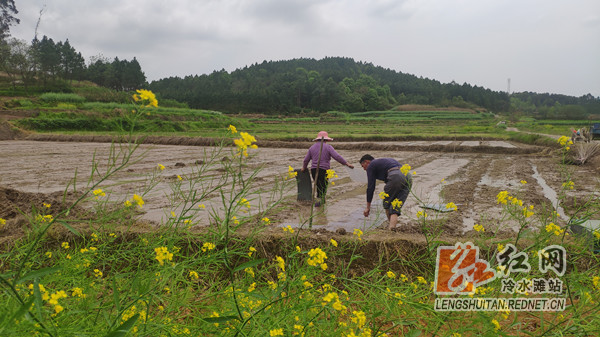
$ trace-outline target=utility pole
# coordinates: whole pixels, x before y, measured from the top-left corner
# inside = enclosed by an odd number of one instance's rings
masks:
[[[510,95],[510,88],[511,80],[512,79],[508,78],[507,89],[507,94]]]

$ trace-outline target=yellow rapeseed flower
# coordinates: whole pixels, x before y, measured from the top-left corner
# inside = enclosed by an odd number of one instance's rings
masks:
[[[132,200],[133,198],[134,203],[138,205],[141,209],[145,203],[141,196],[134,194]]]
[[[199,275],[195,270],[194,272],[193,270],[189,272],[189,277],[194,280],[198,280],[199,279]]]
[[[83,293],[83,289],[78,287],[76,287],[72,289],[72,297],[85,298],[87,297],[87,295]]]
[[[291,179],[296,177],[298,173],[299,172],[297,172],[290,166],[288,166],[288,174],[286,178],[287,179]]]
[[[157,166],[160,171],[161,169],[161,171],[165,169],[165,166],[161,164],[157,164],[159,165]]]
[[[54,306],[55,314],[57,314],[63,311],[64,310],[64,306],[63,308],[62,306],[57,304],[57,305]]]
[[[332,179],[333,178],[338,178],[338,176],[334,170],[333,169],[330,169],[326,170],[326,178],[328,181]],[[331,184],[334,185],[336,184],[332,181]]]
[[[494,326],[495,327],[494,330],[497,331],[501,328],[498,321],[495,319],[494,318],[491,322]]]
[[[237,133],[237,128],[235,126],[231,125],[229,125],[228,130],[233,134]]]
[[[234,140],[234,144],[237,146],[238,150],[238,154],[240,154],[246,157],[248,156],[247,149],[250,148],[256,149],[258,145],[254,144],[252,144],[256,142],[256,138],[253,136],[245,132],[241,132],[240,134],[241,138],[235,139]]]
[[[215,245],[213,243],[209,242],[205,242],[202,247],[201,250],[204,252],[209,251],[215,249]]]
[[[312,266],[316,266],[321,264],[324,263],[325,259],[327,259],[327,257],[326,253],[319,248],[313,248],[308,252],[309,258],[307,261],[308,264]]]
[[[596,289],[600,289],[600,277],[598,276],[594,276],[592,280],[593,284]]]
[[[506,191],[502,191],[498,193],[497,198],[497,203],[500,204],[507,204],[508,194],[508,192]]]
[[[241,206],[244,206],[248,208],[251,208],[250,203],[247,199],[243,198],[237,203]]]
[[[426,218],[428,216],[426,212],[424,211],[418,211],[416,215],[418,219],[419,218]]]
[[[149,90],[142,89],[138,89],[137,91],[136,89],[137,94],[134,94],[133,97],[134,101],[139,102],[140,102],[146,107],[158,107],[158,102],[153,92]]]
[[[247,291],[250,292],[254,291],[256,287],[256,283],[254,282],[248,287]]]
[[[278,256],[277,255],[274,259],[274,260],[279,268],[280,269],[283,271],[285,271],[285,261],[282,257]]]
[[[401,173],[405,175],[407,175],[410,170],[411,170],[411,166],[407,164],[404,164],[400,169]]]
[[[473,227],[474,230],[478,232],[484,232],[485,230],[485,229],[482,225],[478,224],[475,224]]]
[[[363,235],[363,231],[359,229],[354,229],[353,234],[357,236],[358,240],[362,240],[361,237]]]
[[[574,189],[574,182],[570,181],[568,181],[562,184],[563,189],[572,189],[570,190]]]
[[[390,197],[388,196],[390,195],[385,192],[380,192],[379,194],[379,198],[383,200],[388,197]]]
[[[569,138],[565,136],[561,136],[558,140],[558,143],[562,146],[566,146],[570,140]]]
[[[93,193],[96,197],[96,198],[105,196],[105,192],[101,189],[97,189],[93,191]]]
[[[527,184],[527,181],[523,180],[522,180],[519,182],[523,185]]]
[[[452,202],[450,202],[446,204],[445,208],[448,209],[455,211],[457,210],[457,206]]]
[[[62,242],[61,245],[61,247],[65,249],[69,249],[70,247],[68,242]]]
[[[155,260],[156,259],[159,263],[160,265],[164,265],[164,261],[171,261],[173,257],[173,254],[169,252],[167,247],[158,247],[154,249],[156,254]]]
[[[399,210],[401,207],[403,203],[402,201],[398,199],[394,199],[391,203],[392,208],[396,210]]]
[[[284,336],[283,329],[281,328],[280,329],[276,329],[270,330],[270,333],[269,331],[271,337],[276,336]]]
[[[393,271],[389,271],[386,273],[387,277],[394,279],[395,277],[396,279],[396,275]]]
[[[335,247],[338,247],[338,244],[336,240],[332,239],[330,239],[330,243]]]
[[[530,211],[530,208],[524,207],[522,210],[523,216],[526,218],[528,218],[532,216],[533,214],[534,216],[534,212]]]
[[[550,233],[551,232],[552,232],[557,236],[559,236],[563,234],[564,233],[564,229],[553,223],[549,223],[549,224],[545,226],[545,230]]]
[[[357,324],[358,328],[362,328],[366,323],[366,316],[364,312],[362,311],[353,311],[354,318],[353,316],[351,319],[353,323]]]
[[[285,232],[294,233],[294,229],[289,225],[288,226],[283,228],[284,233]]]
[[[62,299],[63,298],[67,298],[68,296],[65,291],[61,290],[50,295],[50,299],[48,301],[49,304],[54,305],[58,305],[58,300]]]
[[[98,269],[94,269],[93,272],[94,272],[94,276],[95,276],[99,278],[101,278],[103,276],[103,272]]]
[[[49,214],[50,215],[44,215],[38,214],[35,219],[36,221],[44,223],[49,223],[53,221],[53,216]]]

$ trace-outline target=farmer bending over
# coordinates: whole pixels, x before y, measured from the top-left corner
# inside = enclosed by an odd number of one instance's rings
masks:
[[[321,131],[313,141],[318,141],[323,140],[323,144],[320,142],[313,144],[309,149],[303,162],[302,173],[307,169],[308,163],[312,161],[311,168],[311,174],[314,180],[316,178],[317,199],[314,206],[318,207],[325,202],[325,196],[327,187],[326,172],[330,167],[331,157],[341,164],[349,167],[350,168],[354,168],[354,166],[350,164],[340,155],[339,155],[331,145],[326,143],[329,141],[333,141],[333,139],[329,137],[327,131]],[[318,169],[318,177],[316,177],[317,173],[317,167]]]
[[[365,217],[369,216],[371,205],[376,184],[376,180],[381,180],[385,182],[384,191],[386,195],[383,201],[383,205],[389,222],[389,230],[396,228],[398,217],[401,213],[401,208],[406,200],[410,191],[412,183],[412,179],[410,173],[405,176],[400,170],[401,165],[395,160],[391,158],[381,158],[375,159],[372,155],[366,154],[360,160],[360,164],[367,173],[368,184],[366,193],[367,201],[367,205],[363,214]]]

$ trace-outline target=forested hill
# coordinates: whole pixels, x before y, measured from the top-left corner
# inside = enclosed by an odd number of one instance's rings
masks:
[[[495,112],[508,111],[510,102],[507,94],[467,84],[443,84],[437,81],[387,69],[369,63],[357,62],[350,58],[330,57],[319,60],[303,58],[283,61],[266,61],[228,73],[226,70],[216,71],[209,75],[188,76],[184,78],[174,77],[166,78],[150,83],[150,88],[162,97],[188,103],[190,107],[216,110],[235,113],[277,113],[324,112],[334,110],[350,112],[384,110],[400,104],[428,104],[440,106],[479,107]]]

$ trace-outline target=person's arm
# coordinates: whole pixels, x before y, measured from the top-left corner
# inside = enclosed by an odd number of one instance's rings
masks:
[[[307,170],[308,164],[311,160],[311,153],[310,149],[309,149],[305,157],[303,162],[303,166],[301,170],[303,172]]]
[[[354,168],[354,166],[350,164],[339,154],[338,154],[332,146],[330,146],[329,149],[331,157],[333,158],[341,164],[347,166],[351,168]]]
[[[364,212],[363,213],[365,217],[369,216],[370,212],[371,204],[373,197],[374,192],[376,183],[376,180],[373,171],[371,167],[367,167],[367,176],[368,182],[366,194],[367,202],[366,208]]]
[[[370,211],[371,203],[369,202],[367,202],[367,206],[364,212],[363,213],[365,217],[368,217],[370,213]]]

